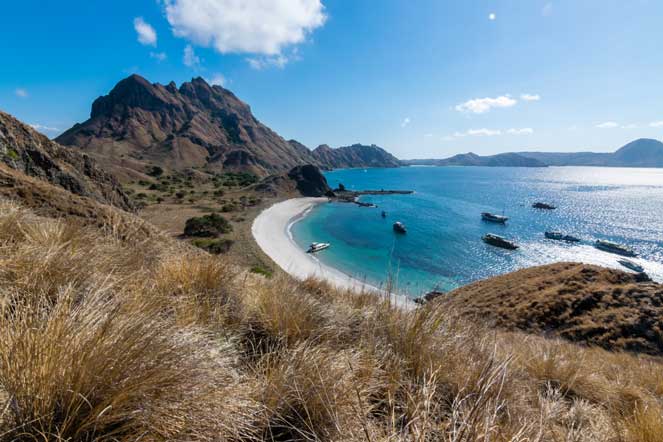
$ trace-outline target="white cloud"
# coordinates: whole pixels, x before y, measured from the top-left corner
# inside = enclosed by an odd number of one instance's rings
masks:
[[[659,128],[663,127],[663,121],[655,121],[650,123],[649,126],[655,128]]]
[[[454,137],[477,136],[496,136],[502,134],[501,130],[497,130],[482,128],[480,129],[470,129],[465,132],[455,132]]]
[[[27,98],[29,95],[27,90],[23,88],[17,88],[15,91],[15,95],[20,98]]]
[[[184,64],[189,67],[196,68],[200,66],[200,58],[196,55],[192,46],[191,45],[187,45],[184,50],[183,61]]]
[[[531,128],[512,128],[507,130],[507,133],[513,135],[530,135],[534,133],[534,130]]]
[[[424,134],[424,137],[427,138],[432,138],[433,136],[433,134],[431,133],[428,133]]]
[[[553,12],[553,3],[551,2],[549,2],[545,4],[542,10],[542,15],[548,17],[546,16],[551,16]]]
[[[540,95],[536,94],[521,94],[520,98],[525,101],[538,101],[541,99]]]
[[[289,57],[281,54],[273,56],[268,56],[250,57],[246,59],[246,60],[253,69],[260,70],[271,67],[275,67],[280,69],[284,68],[287,63],[297,58],[295,57]]]
[[[480,114],[490,111],[493,108],[506,108],[511,107],[517,104],[517,100],[508,95],[505,95],[494,98],[483,98],[471,99],[464,103],[458,104],[455,108],[457,111],[462,112]]]
[[[631,123],[633,124],[627,124],[620,127],[623,129],[635,129],[639,127],[637,126],[639,125]]]
[[[164,0],[166,16],[175,36],[184,38],[194,44],[206,47],[212,47],[221,53],[239,53],[263,55],[269,58],[247,58],[252,67],[260,69],[269,66],[277,66],[286,64],[291,58],[278,58],[287,48],[305,42],[309,34],[324,24],[327,18],[320,0]]]
[[[493,21],[496,20],[496,14],[494,13],[490,13],[488,17],[489,19],[489,20]]]
[[[30,124],[30,126],[36,130],[46,132],[58,132],[61,130],[60,129],[55,127],[51,127],[39,124]]]
[[[167,59],[167,54],[164,52],[150,52],[150,57],[157,60],[159,62],[161,62]]]
[[[226,82],[226,78],[221,74],[214,74],[213,76],[205,80],[211,85],[213,85],[224,86]]]
[[[608,122],[601,123],[596,125],[597,128],[606,129],[615,128],[619,127],[619,124],[615,122],[610,121]]]
[[[401,123],[401,127],[403,127],[403,128],[407,126],[411,123],[411,119],[408,117],[405,117]]]
[[[157,46],[157,33],[151,25],[144,21],[142,17],[136,17],[134,20],[134,28],[138,36],[138,42],[145,45]]]

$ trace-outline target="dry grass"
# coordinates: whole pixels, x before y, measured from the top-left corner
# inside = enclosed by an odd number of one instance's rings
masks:
[[[111,222],[99,229],[39,218],[15,205],[0,203],[0,440],[59,441],[271,440],[504,442],[569,441],[649,442],[663,440],[663,365],[659,359],[578,347],[561,341],[490,329],[468,321],[453,311],[431,305],[408,313],[371,296],[341,292],[313,279],[301,283],[282,277],[267,279],[238,270],[222,260],[163,240],[116,233],[131,231]]]

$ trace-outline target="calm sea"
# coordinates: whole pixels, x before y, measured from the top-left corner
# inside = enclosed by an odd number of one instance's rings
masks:
[[[402,292],[417,296],[432,289],[448,290],[476,280],[530,266],[561,261],[580,261],[618,268],[617,256],[596,250],[591,244],[597,239],[606,239],[629,245],[638,251],[640,257],[636,259],[655,280],[663,281],[663,169],[637,169],[574,167],[528,168],[440,167],[407,167],[395,169],[354,169],[329,172],[326,176],[332,188],[342,183],[349,189],[406,189],[416,191],[411,195],[365,196],[360,200],[377,204],[377,209],[341,203],[322,204],[292,228],[295,241],[304,249],[313,241],[332,243],[332,247],[316,255],[321,261],[352,276],[381,287],[390,277]],[[480,240],[485,233],[495,233],[513,240],[522,247],[516,251],[507,251],[486,245]],[[580,244],[572,245],[544,239],[545,230],[558,230],[584,239]],[[506,226],[483,222],[479,216],[485,210],[511,217]],[[558,206],[554,211],[537,210],[530,206],[538,200]],[[405,222],[408,231],[407,235],[396,235],[391,226],[396,221]],[[388,215],[385,220],[380,216],[383,209]]]

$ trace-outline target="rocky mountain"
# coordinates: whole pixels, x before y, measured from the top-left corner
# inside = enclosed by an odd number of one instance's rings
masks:
[[[275,196],[281,195],[286,196],[300,196],[313,197],[332,196],[333,193],[326,179],[317,166],[311,165],[304,165],[295,167],[287,173],[280,174],[267,177],[252,187],[255,191]]]
[[[111,205],[126,210],[132,209],[132,205],[128,197],[122,190],[116,178],[97,165],[93,159],[83,153],[61,146],[9,115],[0,111],[0,165],[2,165],[2,177],[3,195],[15,198],[24,199],[33,194],[33,190],[44,188],[44,193],[40,198],[47,198],[48,189],[38,182],[44,182],[81,197],[86,197],[103,204]]]
[[[593,166],[616,167],[663,167],[663,143],[654,139],[638,139],[624,146],[612,153],[600,153],[588,152],[572,153],[550,152],[519,152],[520,155],[538,160],[552,166]]]
[[[62,144],[77,147],[93,156],[123,179],[141,177],[150,165],[155,164],[168,169],[179,170],[196,167],[214,170],[248,171],[261,176],[289,171],[295,166],[315,162],[310,151],[293,146],[254,117],[249,106],[228,90],[216,85],[210,86],[203,78],[196,78],[177,87],[173,81],[167,85],[153,84],[138,75],[132,75],[118,83],[108,94],[95,100],[88,120],[69,129],[55,140]]]
[[[373,145],[367,145],[355,144],[350,146],[345,146],[333,149],[327,145],[321,145],[314,149],[312,153],[315,160],[323,167],[328,169],[351,168],[390,167],[401,167],[401,161],[380,147]]]
[[[409,165],[449,166],[476,166],[499,167],[546,167],[546,164],[536,159],[523,156],[523,155],[512,153],[499,154],[490,156],[480,156],[472,152],[465,154],[459,154],[446,159],[407,160],[402,163]]]

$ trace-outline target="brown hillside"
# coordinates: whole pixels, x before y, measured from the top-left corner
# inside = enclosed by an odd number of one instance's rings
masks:
[[[657,355],[663,354],[663,332],[660,327],[663,316],[663,286],[652,282],[638,282],[639,277],[630,273],[589,265],[574,263],[560,263],[531,268],[477,282],[456,290],[441,298],[440,302],[484,322],[492,323],[502,328],[557,336],[573,341],[615,350],[624,350]]]
[[[58,137],[57,141],[66,145],[76,146],[94,155],[122,178],[136,178],[144,173],[149,164],[155,164],[174,170],[182,170],[193,167],[207,167],[213,170],[246,171],[263,176],[273,173],[285,172],[297,165],[315,163],[310,152],[293,146],[254,117],[249,106],[240,100],[231,92],[217,85],[211,86],[203,78],[196,78],[177,87],[173,82],[165,86],[157,83],[152,84],[137,74],[118,82],[108,95],[100,97],[93,103],[90,119],[73,127]]]
[[[23,174],[51,184],[81,197],[88,197],[100,203],[113,205],[125,210],[132,210],[132,205],[128,197],[122,190],[116,178],[103,170],[88,156],[59,145],[6,113],[0,111],[0,164],[7,166],[3,171],[3,178],[7,181],[6,174],[12,175],[7,169],[13,169]],[[16,179],[20,180],[20,176],[16,175]]]

